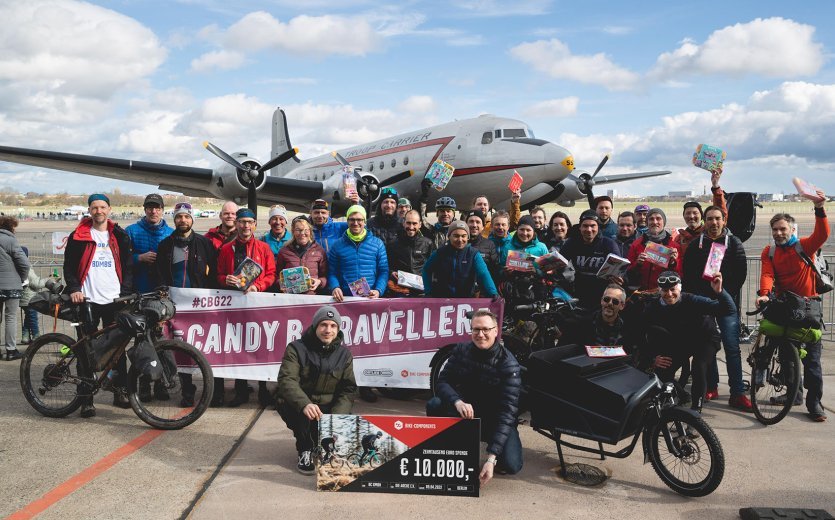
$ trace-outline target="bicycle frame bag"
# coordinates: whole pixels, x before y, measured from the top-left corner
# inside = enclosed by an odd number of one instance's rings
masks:
[[[760,331],[765,335],[769,337],[784,337],[790,340],[805,343],[816,343],[821,339],[822,333],[820,329],[810,328],[795,328],[780,326],[765,318],[760,321],[759,326]]]
[[[131,335],[120,328],[116,327],[103,334],[91,342],[91,347],[92,365],[95,371],[101,371],[105,367],[112,356],[118,349],[127,346],[131,339]]]
[[[822,304],[819,297],[803,297],[789,291],[785,291],[770,301],[763,312],[763,317],[775,324],[785,327],[805,329],[804,328],[822,329]]]
[[[140,375],[148,377],[152,381],[157,381],[162,377],[163,371],[163,366],[152,343],[143,335],[137,337],[134,347],[128,353],[131,363],[138,371]]]

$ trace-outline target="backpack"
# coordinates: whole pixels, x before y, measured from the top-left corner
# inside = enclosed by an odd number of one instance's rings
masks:
[[[795,243],[794,248],[797,253],[806,264],[814,270],[816,281],[816,292],[819,294],[824,294],[831,291],[835,288],[835,279],[829,269],[829,264],[823,257],[821,248],[818,250],[814,260],[807,256],[799,241]],[[773,262],[776,247],[769,247],[769,259]]]

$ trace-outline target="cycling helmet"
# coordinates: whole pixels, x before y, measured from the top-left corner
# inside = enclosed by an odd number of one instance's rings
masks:
[[[383,436],[383,432],[382,431],[378,431],[376,435],[378,438]]]
[[[338,440],[339,439],[339,435],[337,433],[333,433],[332,436],[332,437],[334,440]]]
[[[438,198],[435,204],[435,209],[449,209],[456,210],[457,208],[455,200],[452,197],[446,196]]]

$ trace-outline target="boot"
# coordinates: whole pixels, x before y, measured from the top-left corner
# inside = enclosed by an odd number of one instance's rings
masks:
[[[114,387],[113,406],[120,408],[126,409],[131,407],[130,402],[125,389],[120,387]]]
[[[259,381],[258,398],[259,403],[262,407],[267,408],[275,406],[275,400],[273,396],[268,389],[265,381]]]
[[[214,384],[213,395],[212,399],[210,403],[210,407],[222,407],[224,404],[225,395],[224,378],[214,378]]]
[[[19,360],[22,356],[20,352],[16,349],[7,349],[5,357],[6,361],[10,361]]]
[[[96,413],[96,409],[92,402],[87,402],[82,405],[80,411],[80,417],[85,418],[90,418],[95,417]]]
[[[237,407],[248,402],[249,400],[249,387],[246,380],[236,379],[235,382],[235,395],[231,401],[226,405],[229,407]]]

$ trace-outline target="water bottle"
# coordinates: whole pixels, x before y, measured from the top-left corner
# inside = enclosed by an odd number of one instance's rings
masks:
[[[68,356],[71,352],[71,348],[68,346],[65,345],[60,348],[60,353],[62,357],[64,357]]]

